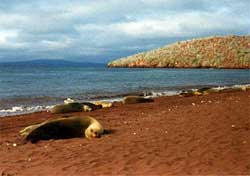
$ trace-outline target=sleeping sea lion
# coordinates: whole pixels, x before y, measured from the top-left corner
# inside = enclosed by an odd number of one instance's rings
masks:
[[[83,111],[88,112],[89,111],[93,111],[99,109],[103,108],[102,107],[101,105],[96,105],[92,103],[88,102],[82,102],[81,105],[82,103]]]
[[[95,105],[101,105],[103,109],[104,108],[108,108],[113,106],[114,105],[110,102],[98,101],[94,102]]]
[[[123,98],[123,104],[133,104],[140,103],[153,102],[153,99],[149,98],[145,98],[140,96],[127,96]]]
[[[87,116],[71,116],[73,117],[63,118],[59,118],[51,120],[46,121],[36,125],[32,125],[27,127],[20,131],[21,135],[25,136],[26,141],[30,141],[34,143],[40,140],[59,139],[65,139],[78,137],[95,138],[101,137],[101,136],[104,132],[104,130],[101,124],[95,119],[91,117]]]
[[[84,111],[83,110],[83,106],[82,104],[77,102],[72,102],[74,103],[63,104],[59,105],[55,105],[50,111],[55,114],[62,113],[78,112]]]
[[[186,91],[182,91],[180,94],[180,96],[186,97],[195,96],[199,96],[203,94],[197,90],[184,90]]]

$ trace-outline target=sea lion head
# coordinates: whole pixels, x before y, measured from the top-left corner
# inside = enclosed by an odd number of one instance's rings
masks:
[[[94,123],[90,125],[85,131],[85,137],[90,138],[100,138],[101,136],[104,132],[104,130],[102,126],[100,126],[102,125],[98,123]]]

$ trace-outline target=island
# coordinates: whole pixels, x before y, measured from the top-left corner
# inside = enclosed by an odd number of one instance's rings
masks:
[[[109,67],[131,67],[154,68],[215,68],[250,69],[250,35],[240,36],[229,36],[216,36],[199,39],[190,40],[177,42],[173,44],[167,45],[163,47],[149,51],[143,52],[130,56],[111,61],[106,65]]]

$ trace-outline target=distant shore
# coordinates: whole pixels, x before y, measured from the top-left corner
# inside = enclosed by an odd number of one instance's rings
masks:
[[[154,102],[129,105],[124,105],[116,102],[112,108],[102,109],[91,112],[74,113],[65,115],[89,115],[94,117],[100,121],[106,129],[110,130],[112,134],[107,134],[100,138],[91,140],[79,138],[64,140],[57,140],[41,141],[36,144],[22,144],[22,138],[19,136],[18,131],[29,125],[41,122],[48,119],[54,118],[59,115],[53,115],[48,112],[40,112],[31,114],[7,117],[0,117],[0,173],[3,175],[55,175],[132,175],[188,175],[192,174],[201,175],[246,175],[250,173],[250,153],[249,149],[250,145],[249,133],[250,127],[249,121],[250,91],[216,93],[200,96],[192,96],[188,97],[172,96],[168,97],[164,96],[154,99]]]

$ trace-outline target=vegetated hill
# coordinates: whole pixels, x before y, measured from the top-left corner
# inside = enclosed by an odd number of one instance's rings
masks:
[[[173,44],[164,46],[164,47],[122,58],[108,63],[108,67],[138,67],[167,68],[250,68],[250,36],[227,36],[219,37],[211,37],[200,39],[196,39],[185,41],[178,42]]]

